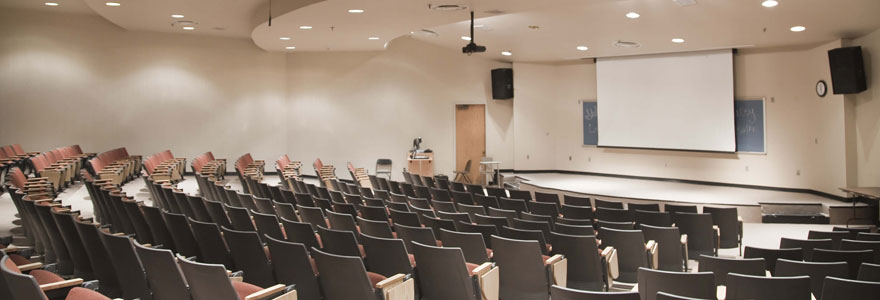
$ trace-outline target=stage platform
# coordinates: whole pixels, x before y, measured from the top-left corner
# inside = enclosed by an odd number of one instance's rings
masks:
[[[713,206],[730,206],[737,207],[745,222],[761,223],[761,212],[760,203],[783,203],[796,204],[800,203],[819,204],[823,205],[823,212],[829,215],[831,224],[846,224],[854,215],[852,203],[814,194],[753,188],[734,187],[658,180],[625,178],[608,176],[550,173],[504,173],[504,177],[508,179],[512,177],[519,183],[521,189],[575,195],[588,196],[596,198],[638,203],[683,203]],[[857,204],[855,215],[860,218],[873,215],[874,211],[865,204]],[[849,224],[868,224],[867,220],[855,220]]]

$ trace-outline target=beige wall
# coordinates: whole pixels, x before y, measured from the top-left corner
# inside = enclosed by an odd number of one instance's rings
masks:
[[[454,168],[454,103],[487,103],[487,152],[512,167],[512,102],[491,100],[490,69],[511,65],[482,59],[408,39],[393,40],[387,51],[368,53],[268,53],[256,47],[250,40],[200,37],[183,34],[165,34],[125,31],[97,16],[58,14],[3,9],[0,16],[0,144],[20,143],[28,150],[44,150],[63,145],[80,144],[87,151],[102,151],[125,145],[130,153],[149,154],[169,148],[178,156],[191,158],[209,149],[218,157],[233,159],[249,151],[256,158],[272,162],[284,152],[307,164],[306,174],[313,174],[311,163],[317,156],[338,167],[338,175],[347,179],[346,161],[372,170],[378,157],[394,159],[396,177],[405,165],[405,155],[414,137],[423,136],[424,146],[436,150],[436,172],[450,174]]]
[[[820,78],[830,82],[826,51],[841,45],[838,41],[809,49],[756,52],[742,52],[735,56],[735,93],[737,98],[766,97],[767,154],[728,154],[651,150],[599,148],[582,145],[581,105],[577,100],[596,100],[596,76],[595,65],[591,63],[572,65],[546,65],[515,63],[514,69],[517,92],[514,103],[515,137],[515,168],[519,170],[540,169],[553,169],[720,182],[742,184],[812,189],[839,195],[837,188],[846,185],[846,150],[844,120],[844,101],[842,96],[830,95],[820,99],[814,92],[815,84]]]
[[[857,45],[862,46],[864,60],[868,81],[868,90],[858,94],[846,96],[848,103],[853,104],[854,116],[854,138],[855,150],[850,154],[856,156],[854,163],[857,168],[857,186],[880,186],[880,29],[870,34],[851,41],[850,45]]]

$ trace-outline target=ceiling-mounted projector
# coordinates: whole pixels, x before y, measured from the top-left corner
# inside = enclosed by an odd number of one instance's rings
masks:
[[[471,37],[470,41],[467,45],[462,48],[462,52],[465,54],[470,55],[474,53],[481,53],[486,51],[486,47],[478,45],[474,42],[474,13],[472,10],[470,13],[471,20],[470,27],[470,37]]]

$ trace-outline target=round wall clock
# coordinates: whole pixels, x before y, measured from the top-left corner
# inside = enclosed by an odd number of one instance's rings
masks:
[[[819,80],[816,85],[816,92],[819,97],[825,97],[827,93],[827,85],[825,81],[823,80]]]

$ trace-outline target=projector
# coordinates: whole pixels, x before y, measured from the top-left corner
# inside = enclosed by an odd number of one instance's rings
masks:
[[[465,54],[470,55],[474,53],[482,53],[486,51],[486,47],[484,46],[480,46],[476,44],[473,41],[462,48],[462,52]]]

